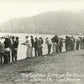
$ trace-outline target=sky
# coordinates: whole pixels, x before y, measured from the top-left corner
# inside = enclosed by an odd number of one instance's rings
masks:
[[[0,24],[9,19],[17,17],[29,17],[42,13],[52,11],[58,11],[56,12],[61,11],[68,11],[75,12],[79,12],[83,10],[84,10],[84,0],[0,0]]]

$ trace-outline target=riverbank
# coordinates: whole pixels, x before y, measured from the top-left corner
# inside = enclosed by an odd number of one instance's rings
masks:
[[[60,53],[55,55],[45,56],[36,57],[24,59],[24,60],[17,61],[9,64],[0,66],[0,84],[84,84],[84,50],[79,50],[81,51],[73,51]],[[75,78],[74,76],[75,73]]]

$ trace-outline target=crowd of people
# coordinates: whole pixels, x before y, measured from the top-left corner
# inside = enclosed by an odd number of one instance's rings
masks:
[[[30,36],[26,36],[26,40],[23,44],[22,42],[22,45],[27,45],[27,52],[26,53],[27,57],[32,57],[32,52],[34,49],[35,55],[36,56],[42,56],[43,54],[42,50],[43,52],[42,47],[42,46],[44,42],[42,38],[41,37],[37,38],[36,36],[34,40],[33,36],[28,37]]]
[[[43,44],[46,43],[47,45],[47,50],[48,52],[47,53],[48,55],[51,54],[51,50],[53,50],[52,54],[53,52],[54,54],[57,53],[62,52],[64,46],[65,44],[65,51],[70,51],[75,50],[84,49],[84,37],[78,37],[77,39],[72,36],[65,36],[65,40],[64,38],[59,38],[56,34],[54,37],[50,38],[51,37],[46,37],[46,38],[44,41],[42,37],[35,37],[35,38],[32,36],[28,37],[30,36],[26,36],[26,40],[23,44],[22,42],[23,45],[27,45],[27,54],[26,52],[27,56],[28,57],[32,57],[32,53],[34,49],[35,56],[42,56],[43,54]]]
[[[76,39],[72,36],[73,37],[66,36],[65,43],[65,47],[66,51],[75,50],[77,50],[84,49],[84,37],[79,37]]]
[[[84,49],[84,37],[81,37],[75,38],[72,36],[65,36],[65,38],[61,38],[56,35],[51,38],[49,37],[46,37],[45,41],[42,37],[35,37],[35,38],[32,36],[26,36],[26,38],[25,42],[21,43],[21,44],[26,46],[27,47],[26,54],[27,59],[28,57],[32,57],[33,55],[33,51],[35,54],[35,56],[43,56],[43,44],[46,44],[47,46],[47,55],[50,55],[51,53],[54,54],[61,52],[63,52],[63,48],[65,48],[65,51],[69,51],[76,50]],[[7,37],[3,38],[4,40],[3,44],[1,41],[0,44],[0,56],[1,64],[6,64],[10,63],[11,59],[12,61],[12,62],[17,60],[17,54],[19,42],[19,37],[14,36],[10,37]],[[51,51],[52,49],[52,53]]]
[[[15,37],[13,36],[11,37],[7,36],[1,39],[5,39],[4,40],[2,43],[0,40],[0,58],[1,62],[0,60],[1,64],[7,64],[11,62],[12,61],[12,62],[17,60],[17,53],[19,42],[19,37]],[[12,57],[12,60],[11,59]]]

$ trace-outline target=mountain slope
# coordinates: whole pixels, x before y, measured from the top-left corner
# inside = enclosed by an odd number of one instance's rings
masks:
[[[49,33],[64,34],[77,33],[82,32],[80,33],[84,33],[84,14],[83,12],[78,14],[74,13],[66,12],[48,12],[46,13],[41,14],[34,16],[33,16],[29,18],[28,17],[22,18],[14,18],[11,20],[9,20],[0,25],[0,30],[4,32],[4,31],[9,32],[13,32],[11,31],[15,32],[19,32],[34,33]],[[12,26],[11,24],[12,22]]]

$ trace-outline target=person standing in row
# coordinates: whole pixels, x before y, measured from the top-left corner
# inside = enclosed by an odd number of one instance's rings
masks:
[[[26,41],[23,43],[22,44],[27,46],[27,49],[26,54],[27,58],[30,57],[32,57],[32,47],[31,40],[28,35],[27,37],[26,35]]]
[[[42,51],[43,45],[42,47],[43,43],[43,40],[40,36],[39,40],[41,44],[40,50],[40,54],[42,57],[43,53],[43,49]]]
[[[75,40],[73,36],[71,37],[70,38],[70,50],[75,50],[74,45],[75,47]]]
[[[12,61],[14,61],[14,53],[15,55],[14,46],[14,42],[15,38],[16,37],[12,36],[11,41],[11,49]]]
[[[76,42],[76,50],[79,50],[80,46],[80,38],[78,38]]]
[[[66,36],[65,43],[65,47],[66,51],[69,51],[70,47],[69,49],[70,41],[68,36]]]
[[[4,58],[4,62],[6,65],[9,61],[10,63],[10,52],[11,46],[11,42],[10,38],[6,37],[4,42],[5,46],[5,53]]]
[[[29,36],[31,37],[31,41],[32,49],[32,55],[33,57],[33,53],[34,45],[34,40],[33,36]]]
[[[62,38],[60,38],[58,43],[59,51],[60,52],[62,52],[63,43]]]
[[[52,40],[53,46],[53,53],[58,53],[58,36],[56,35],[50,40]]]
[[[2,65],[3,63],[4,55],[5,51],[4,46],[5,48],[4,44],[0,42],[0,61]]]
[[[42,56],[43,54],[42,48],[43,40],[40,36],[39,40],[36,36],[34,44],[35,53],[35,56]]]
[[[51,39],[50,40],[47,36],[46,41],[46,42],[48,50],[48,56],[51,52],[51,48],[52,44]]]
[[[32,49],[34,46],[34,39],[32,35],[31,37],[31,41]]]
[[[17,59],[17,54],[19,42],[19,38],[17,37],[16,37],[15,41],[13,37],[12,41],[13,39],[12,50],[12,61],[16,61]]]
[[[42,51],[42,47],[41,40],[39,38],[37,41],[37,44],[38,56],[41,56],[42,52],[41,49]]]
[[[34,43],[34,48],[35,56],[38,56],[38,47],[37,49],[38,38],[36,36]]]

